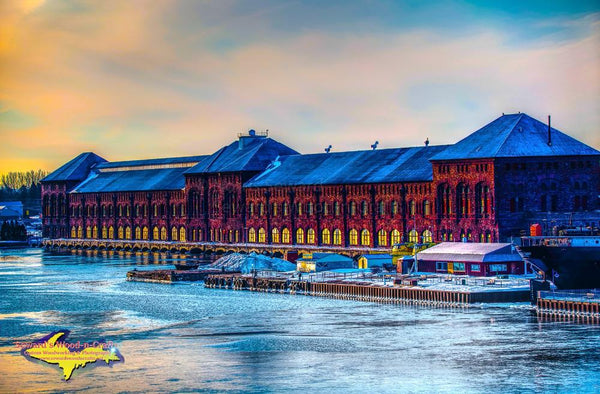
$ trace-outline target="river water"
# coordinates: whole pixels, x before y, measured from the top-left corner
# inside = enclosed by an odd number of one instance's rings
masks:
[[[357,302],[301,296],[206,289],[199,282],[171,285],[129,282],[124,279],[128,270],[170,267],[174,258],[160,255],[78,252],[55,254],[36,249],[0,249],[0,392],[28,391],[183,392],[446,392],[457,393],[556,392],[600,392],[600,326],[538,320],[527,304],[477,305],[467,308],[436,308]],[[69,342],[103,340],[115,343],[125,362],[77,370],[69,381],[65,382],[57,366],[32,362],[24,357],[15,343],[35,340],[61,329],[70,330]]]

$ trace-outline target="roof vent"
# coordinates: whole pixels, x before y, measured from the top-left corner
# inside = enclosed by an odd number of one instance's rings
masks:
[[[424,142],[425,146],[427,147],[429,144],[430,143],[428,137],[427,138]]]
[[[374,151],[376,149],[379,143],[378,141],[375,141],[375,143],[371,145],[371,147]]]
[[[329,146],[324,149],[324,150],[326,153],[330,153],[331,149],[332,149],[332,145],[329,145]]]

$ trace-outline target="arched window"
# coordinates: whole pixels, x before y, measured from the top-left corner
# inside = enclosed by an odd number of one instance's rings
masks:
[[[159,228],[155,226],[153,229],[153,240],[159,240],[160,238],[160,233]]]
[[[296,243],[299,244],[303,244],[304,242],[304,231],[302,228],[298,228],[296,234]]]
[[[432,232],[429,230],[425,230],[422,235],[423,237],[423,242],[426,243],[431,243],[432,241]]]
[[[486,231],[486,238],[488,243],[491,243],[492,241],[492,237],[490,231]]]
[[[72,226],[71,231],[71,238],[76,238],[76,231],[77,231],[75,226]]]
[[[334,215],[336,216],[340,216],[341,213],[340,206],[339,202],[335,201],[334,204]]]
[[[424,200],[423,203],[423,215],[425,216],[429,216],[431,213],[431,205],[429,201],[428,200]]]
[[[416,212],[416,204],[414,200],[410,200],[412,201],[409,201],[408,206],[409,215],[411,216],[415,216]]]
[[[342,241],[342,234],[341,230],[337,229],[334,229],[333,234],[333,244],[336,245],[341,245]]]
[[[248,208],[249,216],[252,217],[254,216],[254,203],[250,203]]]
[[[135,239],[138,240],[142,239],[141,238],[141,231],[140,227],[136,226],[134,231],[135,235]]]
[[[378,205],[378,215],[381,217],[385,215],[385,203],[382,201],[380,201]]]
[[[173,241],[177,241],[178,239],[178,231],[177,227],[172,227],[171,234],[171,240]]]
[[[391,231],[391,244],[394,245],[401,243],[401,234],[399,230],[395,229]]]
[[[125,229],[125,239],[131,239],[131,228],[128,226],[126,226]]]
[[[256,241],[256,231],[254,228],[250,228],[248,232],[248,242],[253,243],[257,242]]]
[[[469,204],[469,187],[461,182],[457,187],[456,192],[456,201],[457,213],[458,217],[468,217],[470,209]]]
[[[378,233],[378,245],[381,246],[387,246],[387,231],[386,231],[383,229],[381,229]]]
[[[279,231],[277,228],[273,228],[272,231],[271,238],[273,243],[278,243],[280,242]]]
[[[101,231],[101,238],[104,239],[108,238],[107,228],[104,226],[102,226]]]
[[[307,207],[307,214],[310,216],[314,215],[314,204],[312,202],[308,202]]]
[[[114,230],[113,226],[110,226],[108,229],[108,238],[110,239],[114,239]]]
[[[265,243],[266,241],[266,234],[265,229],[261,227],[258,231],[258,242],[261,243]]]
[[[358,245],[358,234],[357,230],[353,229],[351,229],[349,233],[349,244],[354,246],[357,245]]]
[[[282,242],[287,244],[290,243],[290,233],[289,229],[285,228],[283,228],[282,233]]]
[[[352,200],[349,204],[349,212],[350,216],[355,216],[356,214],[356,203],[353,201]]]
[[[413,243],[417,243],[418,241],[418,232],[414,229],[409,232],[409,242]]]
[[[186,242],[186,229],[183,227],[182,226],[179,230],[179,241],[184,242]]]
[[[368,203],[365,201],[364,200],[361,204],[361,213],[363,217],[366,217],[368,214]]]
[[[123,216],[123,209],[121,208],[123,208],[120,204],[118,207],[118,216],[121,217]]]
[[[123,239],[124,235],[124,230],[122,226],[119,226],[117,231],[118,235],[118,239]]]
[[[398,202],[396,201],[392,201],[391,204],[391,214],[392,216],[396,216],[398,213]]]
[[[258,204],[258,213],[260,217],[264,216],[265,212],[264,208],[264,204],[262,202]]]
[[[310,244],[315,244],[315,233],[314,229],[310,228],[307,231],[307,243]]]
[[[160,237],[163,241],[167,240],[167,229],[165,227],[161,227],[160,233]]]
[[[92,230],[90,226],[87,226],[86,229],[86,238],[92,238]]]
[[[323,202],[322,205],[322,212],[324,216],[330,215],[329,214],[329,204],[327,202]]]
[[[361,245],[365,246],[369,246],[371,242],[370,237],[370,233],[368,230],[364,229],[363,229],[361,233]]]
[[[92,238],[97,239],[98,237],[98,230],[97,226],[93,226],[92,231]]]
[[[298,202],[297,205],[297,215],[302,215],[302,209],[303,207],[301,202]]]
[[[329,229],[323,229],[322,232],[322,243],[325,244],[330,244],[331,242],[331,237]]]
[[[282,208],[283,212],[284,217],[289,215],[289,206],[287,202],[283,202]]]
[[[149,234],[148,227],[143,226],[145,227],[142,228],[142,239],[147,240],[148,240],[149,236]]]
[[[278,205],[277,203],[273,203],[271,208],[272,216],[276,217],[278,214]]]

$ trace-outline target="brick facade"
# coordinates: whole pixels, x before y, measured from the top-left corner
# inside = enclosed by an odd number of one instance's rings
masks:
[[[266,162],[262,169],[185,174],[185,188],[177,190],[122,191],[83,193],[73,191],[79,181],[44,181],[42,191],[44,236],[51,238],[102,238],[234,243],[299,244],[389,248],[392,244],[402,242],[430,242],[467,240],[471,242],[497,242],[519,234],[535,222],[542,223],[548,231],[554,226],[567,224],[600,226],[600,154],[564,156],[530,156],[448,159],[430,159],[432,178],[421,181],[273,186],[259,187],[248,186],[248,182],[268,166]]]

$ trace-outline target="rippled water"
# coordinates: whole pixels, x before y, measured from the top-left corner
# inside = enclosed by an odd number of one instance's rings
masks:
[[[474,306],[469,308],[443,309],[367,303],[297,296],[206,289],[199,283],[168,285],[127,282],[124,275],[131,269],[153,269],[171,265],[173,258],[157,255],[69,253],[53,254],[36,249],[5,250],[0,250],[0,391],[93,391],[166,392],[170,391],[295,392],[507,392],[600,392],[600,327],[575,323],[538,321],[527,304]],[[33,363],[22,356],[14,341],[33,340],[59,329],[72,330],[68,340],[86,342],[102,339],[115,342],[126,361],[112,366],[79,369],[68,382],[63,382],[58,367]]]

